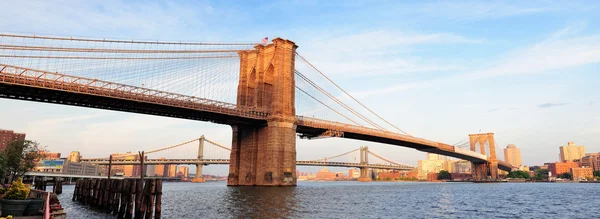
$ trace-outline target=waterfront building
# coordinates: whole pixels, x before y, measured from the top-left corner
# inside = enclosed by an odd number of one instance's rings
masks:
[[[98,166],[94,164],[84,163],[71,162],[66,159],[53,159],[51,160],[42,160],[34,167],[34,171],[41,172],[63,173],[67,174],[82,175],[100,175],[101,172]]]
[[[189,174],[189,167],[187,166],[182,166],[178,167],[178,175],[182,177],[187,178]]]
[[[139,165],[123,165],[121,166],[115,166],[111,167],[111,171],[114,175],[114,173],[119,173],[112,170],[112,169],[116,167],[119,171],[122,167],[122,172],[124,176],[129,176],[127,177],[135,176],[139,176],[141,172],[141,166]],[[115,153],[116,154],[111,154],[113,157],[113,159],[130,160],[139,160],[139,156],[138,154],[134,154],[130,152],[127,152],[123,154]]]
[[[167,176],[168,176],[168,173],[166,172],[168,169],[167,165],[155,165],[155,173],[154,175],[158,177]],[[167,158],[161,158],[163,160]]]
[[[442,170],[444,170],[447,165],[445,160],[439,160],[440,156],[435,154],[429,153],[427,155],[428,160],[419,160],[418,163],[418,174],[417,178],[423,180],[429,179],[428,178],[428,174],[431,173],[437,173]]]
[[[64,160],[44,160],[46,159],[39,161],[34,168],[34,171],[39,172],[44,172],[61,173],[63,172],[63,168],[65,163]]]
[[[10,142],[15,141],[24,141],[25,139],[26,134],[24,133],[16,133],[12,130],[6,130],[0,129],[0,150],[4,150],[8,145]]]
[[[80,152],[78,151],[72,151],[67,158],[67,159],[69,162],[73,162],[77,163],[80,162],[81,156]]]
[[[580,166],[583,166],[592,168],[593,171],[600,171],[600,153],[589,153],[585,155],[587,156],[582,157],[579,162]]]
[[[559,154],[561,162],[578,160],[585,156],[585,150],[584,146],[576,146],[574,142],[568,142],[567,146],[561,146],[560,149],[560,154]]]
[[[40,155],[42,155],[44,160],[56,160],[60,159],[61,153],[46,151],[40,151]]]
[[[574,181],[580,181],[583,179],[593,178],[593,172],[592,168],[586,167],[573,167],[575,168],[571,168],[571,173]]]
[[[168,174],[165,176],[172,177],[176,177],[177,175],[177,165],[168,165]]]
[[[146,176],[155,176],[155,171],[156,165],[148,165],[144,168],[146,168],[145,171]]]
[[[68,160],[65,160],[65,163],[63,167],[63,173],[67,174],[84,175],[100,175],[100,170],[98,166],[98,165],[93,164],[76,162],[72,162]]]
[[[317,172],[316,177],[317,180],[332,180],[336,178],[334,173],[330,172],[326,167],[322,167],[324,168]]]
[[[504,156],[505,162],[506,162],[516,167],[518,167],[522,166],[522,162],[521,158],[520,149],[518,148],[513,144],[509,144],[504,150]]]
[[[548,169],[554,178],[555,177],[560,174],[570,172],[571,168],[579,167],[579,164],[576,162],[569,161],[567,162],[560,162],[550,163],[550,165],[548,165]]]
[[[348,176],[351,178],[352,178],[356,179],[360,177],[360,170],[358,169],[350,169],[349,172]]]

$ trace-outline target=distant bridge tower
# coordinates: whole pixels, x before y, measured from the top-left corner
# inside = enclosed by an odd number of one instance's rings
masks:
[[[196,166],[196,172],[195,176],[192,180],[192,182],[205,182],[205,179],[202,172],[203,164],[201,163],[197,163]],[[198,154],[197,158],[199,161],[204,159],[204,144],[205,138],[203,134],[199,140],[199,143]]]
[[[369,154],[367,146],[361,146],[360,149],[360,164],[365,165],[369,164],[368,159],[368,154]],[[360,167],[360,175],[358,179],[358,181],[363,182],[368,182],[372,181],[371,175],[370,177],[368,174],[368,168],[366,167]]]
[[[470,147],[471,151],[477,151],[477,144],[479,144],[479,150],[481,154],[488,156],[488,161],[484,163],[472,163],[472,171],[473,179],[477,180],[481,180],[488,179],[488,177],[492,179],[498,179],[498,161],[496,155],[495,142],[494,137],[494,133],[484,133],[480,134],[469,134],[470,143]],[[485,145],[487,142],[489,146],[488,151],[490,153],[486,153]]]
[[[227,185],[232,186],[296,186],[296,129],[295,106],[295,51],[297,47],[294,42],[276,37],[269,45],[257,45],[253,51],[239,51],[240,61],[240,70],[237,99],[237,105],[255,107],[261,110],[266,110],[270,112],[266,124],[232,124],[233,137],[230,159],[230,167]]]

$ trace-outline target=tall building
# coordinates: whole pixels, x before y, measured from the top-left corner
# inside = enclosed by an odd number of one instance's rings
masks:
[[[167,165],[155,165],[155,176],[163,177],[164,176],[168,176],[168,169]],[[166,160],[166,158],[162,157],[164,158],[159,158],[162,160]]]
[[[10,142],[18,140],[22,141],[25,140],[25,133],[16,133],[11,130],[4,130],[0,129],[0,150],[4,150],[8,145]]]
[[[80,162],[81,156],[79,151],[72,151],[67,158],[67,159],[69,162],[73,162],[77,163]]]
[[[592,168],[593,171],[599,171],[600,169],[600,153],[589,153],[585,155],[587,156],[582,157],[579,162],[580,166],[584,167],[588,167]]]
[[[123,165],[122,167],[123,175],[131,177],[132,176],[139,176],[141,172],[141,166],[139,165]],[[139,156],[138,154],[134,154],[130,152],[126,152],[128,153],[121,154],[117,153],[115,154],[111,154],[113,157],[113,159],[135,160],[139,160]],[[115,166],[111,167],[111,173],[115,171],[112,171],[112,169]]]
[[[445,164],[446,162],[442,160],[419,160],[418,163],[418,179],[424,180],[427,179],[427,175],[430,173],[439,173],[439,171],[444,170],[446,165]]]
[[[584,146],[576,146],[574,142],[568,142],[567,146],[561,146],[560,149],[560,154],[559,154],[561,163],[562,162],[578,160],[585,156],[585,151]]]
[[[178,175],[181,174],[181,176],[187,178],[189,173],[189,167],[185,166],[181,166],[179,167],[178,168]]]
[[[166,176],[173,177],[177,176],[177,165],[168,165],[168,175]]]
[[[504,150],[504,156],[505,162],[506,162],[516,167],[518,167],[522,166],[522,162],[521,158],[520,149],[518,148],[513,144],[509,144]]]

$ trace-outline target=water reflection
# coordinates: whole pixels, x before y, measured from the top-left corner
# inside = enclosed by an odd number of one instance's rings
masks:
[[[163,189],[163,218],[340,218],[544,218],[598,218],[593,209],[598,209],[597,202],[588,197],[600,197],[600,184],[556,183],[491,183],[487,184],[459,183],[383,183],[379,182],[369,183],[347,182],[302,182],[296,187],[227,187],[224,182],[198,184],[188,183],[165,183]],[[71,201],[73,186],[64,186],[63,193],[59,198],[70,218],[100,219],[113,217],[77,204]]]
[[[228,209],[233,217],[270,218],[288,218],[293,216],[298,202],[295,196],[297,187],[228,187],[225,195],[225,199],[228,203]]]

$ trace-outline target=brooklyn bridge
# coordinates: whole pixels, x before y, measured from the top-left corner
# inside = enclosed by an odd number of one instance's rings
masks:
[[[227,184],[231,186],[296,186],[296,165],[334,165],[323,161],[296,161],[296,137],[308,139],[333,138],[344,138],[411,148],[424,152],[440,154],[466,160],[472,163],[473,178],[477,180],[498,179],[498,169],[509,171],[514,167],[497,159],[493,133],[475,134],[469,135],[469,149],[412,136],[379,115],[337,84],[323,72],[296,51],[298,47],[293,41],[277,38],[268,43],[239,43],[223,42],[213,43],[142,41],[4,34],[0,34],[0,97],[14,99],[102,109],[186,119],[229,125],[232,129],[231,148],[227,147],[228,161],[204,160],[200,155],[197,159],[185,161],[146,161],[196,164],[225,162],[230,164]],[[371,167],[362,159],[357,167]],[[87,160],[100,164],[106,160]],[[115,161],[115,164],[124,164],[128,161]]]

